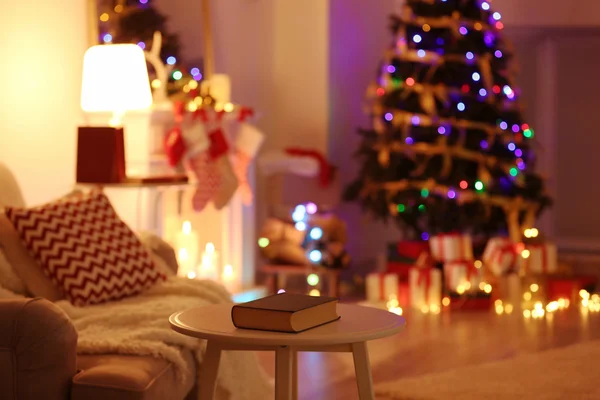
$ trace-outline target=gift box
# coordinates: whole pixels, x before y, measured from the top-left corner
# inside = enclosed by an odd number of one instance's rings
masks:
[[[430,308],[432,305],[440,307],[441,305],[442,283],[442,276],[441,271],[435,268],[427,267],[412,267],[409,272],[409,281],[410,303],[413,308],[420,309],[426,307]]]
[[[579,291],[583,289],[593,293],[598,279],[594,276],[574,276],[572,277],[547,277],[547,287],[546,289],[548,300],[553,301],[561,299],[567,299],[571,301],[577,301],[579,298]]]
[[[429,240],[431,254],[434,259],[444,262],[448,262],[460,260],[474,260],[471,236],[463,235],[459,233],[450,233],[448,234],[442,234],[434,236]]]
[[[402,280],[408,280],[409,269],[412,268],[420,255],[425,252],[429,252],[429,244],[425,241],[401,241],[398,243],[394,243],[388,244],[386,267],[386,272],[399,274]]]
[[[482,268],[477,268],[474,262],[470,260],[465,261],[456,261],[444,263],[444,275],[446,286],[451,292],[465,293],[464,292],[479,290],[479,284],[483,282],[483,273]]]
[[[521,252],[521,265],[526,274],[549,274],[556,273],[558,269],[557,254],[557,250],[556,245],[550,242],[544,242],[546,243],[532,244],[527,244],[524,251]]]
[[[510,272],[518,272],[518,254],[516,246],[509,238],[497,237],[489,240],[485,248],[482,258],[487,268],[495,277],[499,277],[505,275]]]
[[[408,296],[408,285],[402,283],[397,274],[389,273],[371,273],[366,276],[365,284],[366,286],[366,296],[368,301],[373,302],[388,301],[393,296],[400,301],[402,305],[407,303],[400,300]]]
[[[500,277],[497,280],[493,291],[494,299],[498,299],[506,304],[510,304],[514,307],[520,306],[520,305],[523,300],[523,282],[521,277],[515,273],[510,273],[510,274]]]

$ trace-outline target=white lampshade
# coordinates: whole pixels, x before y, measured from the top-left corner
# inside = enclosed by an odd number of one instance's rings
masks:
[[[134,44],[95,45],[86,51],[84,58],[81,100],[81,106],[84,111],[93,112],[108,112],[123,113],[130,110],[136,110],[148,108],[152,103],[152,96],[145,57],[142,49]]]

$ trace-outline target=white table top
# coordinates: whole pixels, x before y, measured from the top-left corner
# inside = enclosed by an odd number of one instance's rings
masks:
[[[231,312],[232,304],[219,304],[187,310],[173,314],[169,319],[172,329],[183,334],[194,337],[228,343],[274,346],[314,346],[348,344],[372,340],[392,335],[400,331],[405,325],[405,319],[385,310],[353,305],[338,304],[338,314],[342,317],[337,321],[299,333],[286,333],[241,329],[236,328],[231,321]]]

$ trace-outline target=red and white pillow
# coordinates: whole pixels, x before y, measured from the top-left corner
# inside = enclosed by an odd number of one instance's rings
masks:
[[[133,232],[118,216],[105,195],[99,192],[90,193],[71,197],[30,209],[6,207],[5,212],[24,244],[54,284],[61,288],[72,304],[79,306],[101,303],[137,294],[165,278],[155,267],[151,256]]]

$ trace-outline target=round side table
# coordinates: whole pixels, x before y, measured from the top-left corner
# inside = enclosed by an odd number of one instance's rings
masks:
[[[169,319],[172,329],[186,335],[207,340],[206,354],[200,373],[201,400],[213,400],[221,350],[276,351],[275,400],[297,400],[297,351],[320,352],[351,352],[353,356],[360,400],[375,400],[367,346],[366,342],[395,334],[405,326],[405,319],[381,309],[343,304],[338,304],[338,312],[341,318],[337,321],[296,334],[240,329],[236,328],[231,321],[231,312],[232,304],[218,304],[174,313]]]

